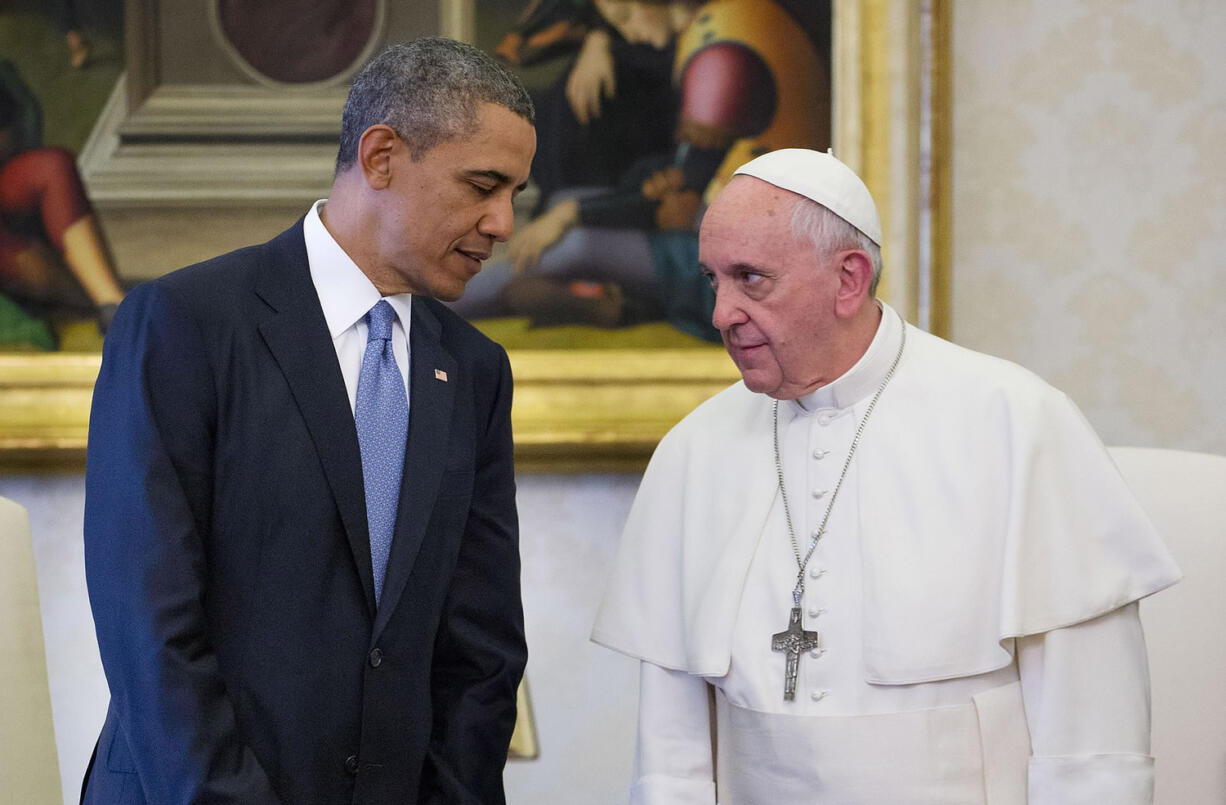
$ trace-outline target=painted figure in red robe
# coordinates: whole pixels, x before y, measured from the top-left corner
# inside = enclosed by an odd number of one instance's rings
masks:
[[[72,153],[62,148],[41,146],[41,108],[11,63],[0,60],[0,292],[18,303],[40,311],[73,310],[92,311],[104,332],[124,294],[96,216],[88,200]]]

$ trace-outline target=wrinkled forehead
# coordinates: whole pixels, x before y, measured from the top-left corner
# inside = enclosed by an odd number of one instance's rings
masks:
[[[804,200],[802,196],[752,176],[738,175],[733,177],[712,202],[702,220],[700,235],[705,232],[713,234],[723,230],[743,231],[749,233],[765,230],[777,236],[776,228],[790,229],[792,216],[798,203]]]
[[[799,197],[753,177],[736,177],[712,203],[703,219],[699,233],[698,256],[701,265],[717,274],[734,270],[739,266],[782,265],[812,250],[803,249],[792,228],[792,219]]]

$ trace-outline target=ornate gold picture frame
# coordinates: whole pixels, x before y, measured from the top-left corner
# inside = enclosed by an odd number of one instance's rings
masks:
[[[885,252],[886,273],[878,294],[918,325],[943,335],[949,328],[949,17],[948,0],[834,0],[834,70],[835,154],[863,175],[877,201],[886,235]],[[605,471],[641,469],[661,435],[694,406],[737,378],[736,370],[720,348],[682,350],[551,350],[511,352],[516,387],[513,417],[521,471]],[[0,354],[0,462],[8,467],[80,469],[84,461],[90,396],[101,358],[95,354]],[[440,0],[439,27],[444,34],[471,39],[477,0]]]

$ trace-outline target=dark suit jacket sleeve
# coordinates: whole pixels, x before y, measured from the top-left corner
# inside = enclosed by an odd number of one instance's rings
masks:
[[[140,285],[122,305],[107,338],[91,414],[86,484],[85,545],[87,580],[101,656],[119,726],[111,746],[99,746],[97,768],[135,770],[146,802],[163,804],[192,802],[277,803],[266,773],[238,734],[234,709],[222,678],[204,610],[209,588],[207,556],[218,379],[209,364],[209,353],[197,323],[161,282]]]
[[[421,801],[425,803],[488,805],[504,802],[502,773],[516,714],[516,694],[527,658],[520,593],[520,567],[510,418],[512,383],[507,355],[499,349],[496,382],[487,382],[494,392],[485,406],[484,434],[480,433],[470,513],[437,637],[432,671],[433,731],[422,780]],[[478,417],[483,403],[478,392]]]

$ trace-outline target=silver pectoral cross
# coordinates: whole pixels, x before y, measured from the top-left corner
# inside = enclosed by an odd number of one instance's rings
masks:
[[[786,663],[784,701],[794,701],[797,680],[799,659],[802,652],[813,650],[820,648],[820,639],[818,631],[804,631],[801,619],[801,609],[795,606],[791,611],[787,630],[772,635],[772,650],[786,652]]]

